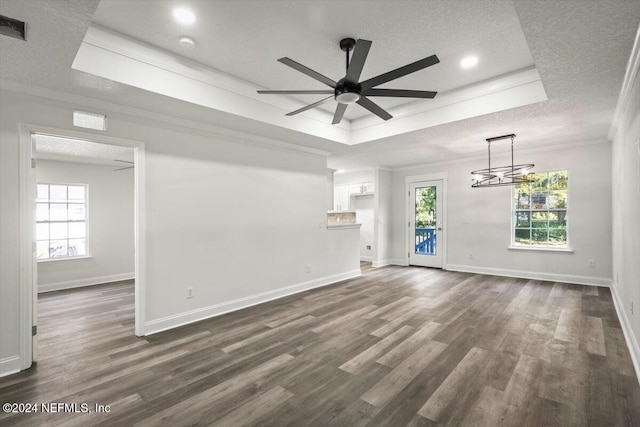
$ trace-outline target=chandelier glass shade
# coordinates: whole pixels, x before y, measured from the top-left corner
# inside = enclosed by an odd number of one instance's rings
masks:
[[[474,171],[471,172],[472,176],[472,188],[496,186],[514,185],[524,183],[534,182],[530,175],[535,164],[514,164],[514,160],[513,149],[515,134],[509,134],[501,136],[489,138],[486,139],[488,146],[488,168]],[[491,161],[491,143],[502,139],[511,139],[511,164],[503,166],[492,166]]]

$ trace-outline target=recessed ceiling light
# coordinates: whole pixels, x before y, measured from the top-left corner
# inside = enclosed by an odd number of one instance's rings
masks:
[[[184,47],[188,49],[193,49],[195,46],[195,42],[191,37],[185,36],[181,36],[179,39],[179,43]]]
[[[188,9],[184,8],[177,8],[173,10],[173,16],[178,22],[182,24],[189,25],[195,23],[196,17],[194,13]]]
[[[465,69],[471,68],[476,66],[478,62],[478,57],[476,56],[468,56],[464,58],[463,58],[461,62],[460,61],[460,66]]]

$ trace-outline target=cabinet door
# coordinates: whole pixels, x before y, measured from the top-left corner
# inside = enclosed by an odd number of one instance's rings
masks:
[[[355,185],[350,185],[349,188],[349,194],[352,195],[357,195],[362,193],[362,186],[359,184]]]

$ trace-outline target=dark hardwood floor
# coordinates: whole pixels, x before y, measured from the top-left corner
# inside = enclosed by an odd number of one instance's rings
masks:
[[[450,272],[416,267],[388,267],[376,269],[365,266],[364,276],[144,338],[133,337],[133,283],[126,282],[44,294],[39,297],[39,334],[40,360],[31,370],[0,379],[0,402],[51,402],[110,405],[109,413],[0,414],[0,425],[157,426],[207,425],[336,426],[474,425],[479,426],[640,426],[640,389],[608,289],[557,283]]]

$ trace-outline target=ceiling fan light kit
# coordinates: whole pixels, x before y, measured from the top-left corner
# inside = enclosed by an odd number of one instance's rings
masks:
[[[259,90],[258,94],[287,94],[291,95],[312,94],[322,94],[330,96],[285,115],[291,116],[321,105],[334,99],[338,104],[333,117],[332,124],[340,123],[349,104],[356,103],[386,121],[392,118],[391,114],[369,99],[369,97],[400,97],[433,99],[438,92],[430,91],[395,89],[379,89],[375,87],[420,70],[439,63],[439,59],[434,55],[361,82],[359,81],[372,41],[361,39],[345,38],[340,41],[340,47],[346,54],[346,76],[337,82],[287,57],[278,59],[278,61],[323,83],[331,88],[330,90]],[[349,55],[353,49],[353,55]]]
[[[471,172],[472,176],[472,188],[512,185],[534,182],[530,175],[534,164],[523,164],[515,165],[513,150],[515,134],[508,134],[500,136],[486,139],[488,146],[488,168],[474,171]],[[491,143],[502,139],[511,139],[511,165],[491,167]]]

